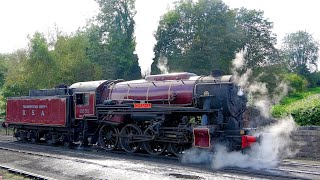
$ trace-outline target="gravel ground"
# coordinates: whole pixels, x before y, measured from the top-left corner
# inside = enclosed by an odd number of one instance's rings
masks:
[[[175,163],[170,162],[165,164],[159,160],[160,162],[135,159],[128,159],[124,157],[116,157],[111,154],[106,155],[104,158],[99,157],[87,157],[81,158],[81,162],[77,157],[71,157],[70,154],[65,156],[63,155],[53,155],[62,158],[61,159],[24,154],[17,152],[8,151],[4,150],[0,150],[1,158],[0,163],[3,165],[31,172],[56,179],[132,179],[175,179],[179,178],[192,179],[212,179],[216,178],[223,179],[247,179],[245,176],[241,177],[242,176],[219,173],[203,171],[200,169],[184,166],[180,166]]]
[[[55,147],[43,145],[36,145],[24,143],[10,143],[10,137],[0,137],[0,147],[2,147],[29,152],[29,154],[15,151],[9,151],[5,149],[0,149],[0,164],[6,166],[34,173],[56,179],[119,179],[123,180],[140,179],[138,180],[151,179],[265,179],[280,179],[274,175],[282,171],[274,170],[266,171],[272,174],[261,175],[261,171],[252,171],[249,173],[244,173],[235,171],[213,170],[208,165],[194,164],[183,164],[175,159],[163,157],[153,158],[142,156],[132,156],[119,153],[94,152],[74,149],[65,149],[62,147]],[[291,159],[283,162],[279,168],[293,170],[296,172],[285,171],[285,175],[295,175],[299,178],[316,179],[320,179],[320,176],[309,174],[302,174],[297,171],[320,172],[320,162],[304,159],[305,160]]]

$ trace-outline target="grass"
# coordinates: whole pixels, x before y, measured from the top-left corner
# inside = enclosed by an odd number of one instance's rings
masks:
[[[13,174],[15,173],[10,173],[9,171],[2,169],[0,169],[0,179],[5,180],[23,180],[29,179],[31,178],[22,177],[24,176]]]
[[[308,89],[308,91],[304,92],[300,92],[291,94],[287,96],[282,100],[281,99],[280,105],[287,105],[291,103],[295,102],[299,100],[301,100],[311,95],[318,94],[320,94],[320,87],[317,87],[313,88]]]
[[[292,115],[298,124],[303,125],[320,125],[320,87],[316,87],[318,88],[312,88],[305,92],[301,92],[292,94],[284,98],[280,103],[280,104],[273,106],[272,111],[272,113],[273,117],[278,118],[289,115]]]
[[[13,134],[13,130],[11,129],[7,129],[7,130],[1,126],[1,123],[0,126],[0,135],[8,135],[12,136]]]

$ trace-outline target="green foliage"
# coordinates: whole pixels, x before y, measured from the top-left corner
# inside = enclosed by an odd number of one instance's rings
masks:
[[[69,85],[76,82],[83,81],[88,81],[97,80],[102,78],[102,69],[98,65],[91,62],[87,56],[87,51],[89,44],[88,36],[84,33],[79,32],[72,36],[61,36],[63,35],[58,36],[55,45],[53,53],[57,62],[59,67],[58,69],[57,78],[60,79],[60,83],[69,84]]]
[[[245,48],[246,52],[245,57],[245,67],[248,68],[254,69],[282,63],[279,59],[279,51],[275,48],[276,40],[276,36],[272,33],[271,29],[273,28],[273,23],[269,21],[263,17],[264,13],[261,11],[252,10],[248,10],[244,8],[242,8],[236,12],[237,25],[240,27],[243,37],[239,37],[242,43],[240,48]]]
[[[5,81],[5,78],[8,70],[8,66],[7,62],[8,58],[7,59],[8,55],[4,54],[0,54],[0,87],[2,87]]]
[[[299,32],[288,34],[285,38],[284,37],[282,50],[285,56],[284,56],[286,61],[288,65],[288,69],[292,72],[305,76],[317,69],[317,61],[319,57],[319,44],[312,36],[312,35],[305,31],[297,31]]]
[[[308,96],[316,94],[320,94],[320,87],[315,87],[317,88],[311,88],[307,90],[309,91],[302,92],[298,92],[290,94],[282,99],[280,102],[280,105],[287,105],[293,102],[304,99],[305,98]]]
[[[208,74],[213,69],[221,69],[226,72],[230,72],[231,64],[237,50],[246,49],[246,68],[264,67],[273,64],[278,64],[278,52],[274,46],[276,42],[276,38],[271,32],[273,25],[272,23],[263,18],[263,12],[259,11],[249,10],[243,8],[239,10],[232,10],[220,0],[200,0],[196,2],[189,0],[181,0],[176,4],[175,9],[168,12],[161,19],[156,35],[157,43],[154,49],[155,55],[154,61],[151,68],[153,75],[161,70],[156,66],[161,66],[166,58],[167,62],[166,64],[171,71],[183,71],[187,70],[199,74]]]
[[[284,76],[284,80],[288,82],[288,84],[290,87],[291,88],[289,92],[290,93],[305,91],[307,89],[308,81],[302,77],[296,74],[285,74]]]
[[[100,65],[104,71],[104,78],[109,79],[117,79],[121,78],[126,79],[136,79],[141,78],[141,71],[138,62],[138,58],[136,54],[134,54],[136,42],[133,35],[135,22],[134,17],[136,13],[134,4],[135,0],[95,0],[98,2],[101,11],[97,18],[100,25],[91,25],[88,27],[89,41],[90,45],[87,52],[90,60]]]
[[[239,35],[240,31],[235,25],[235,14],[222,1],[214,0],[201,0],[195,3],[195,2],[188,0],[182,0],[177,3],[175,9],[169,12],[162,17],[156,35],[157,43],[154,49],[155,53],[154,63],[152,65],[152,73],[159,71],[157,67],[160,57],[166,57],[168,61],[167,64],[171,72],[172,71],[184,71],[186,70],[200,74],[208,74],[213,69],[220,69],[228,71],[231,65],[231,61],[234,56],[234,52],[240,47]]]
[[[309,86],[312,87],[320,86],[320,72],[314,72],[306,76],[307,79],[309,83]]]
[[[58,69],[57,62],[54,58],[52,52],[49,51],[49,46],[47,41],[43,34],[36,32],[30,39],[28,54],[27,58],[23,66],[24,66],[23,72],[26,77],[26,82],[29,86],[29,88],[40,89],[42,88],[53,87],[59,82],[55,75]]]
[[[8,55],[7,58],[8,68],[4,84],[2,88],[2,93],[1,93],[6,99],[6,97],[15,96],[19,96],[28,95],[29,88],[31,87],[27,82],[27,74],[25,65],[27,60],[27,56],[28,52],[25,50],[18,50]]]
[[[27,180],[31,178],[27,178],[21,175],[17,175],[16,173],[13,173],[9,171],[2,169],[0,169],[0,174],[4,180],[6,179],[15,180]],[[3,132],[2,134],[4,134]]]
[[[305,93],[299,93],[295,95],[292,95],[282,102],[282,104],[274,106],[273,108],[272,115],[277,118],[284,117],[282,116],[292,115],[296,122],[300,125],[320,125],[320,88],[317,88],[312,91],[308,94],[319,93],[319,94],[312,95],[308,95]]]

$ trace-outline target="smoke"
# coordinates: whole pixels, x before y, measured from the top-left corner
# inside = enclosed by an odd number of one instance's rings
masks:
[[[213,169],[220,169],[226,167],[253,168],[251,169],[268,169],[276,167],[281,160],[285,158],[293,157],[298,151],[291,148],[293,142],[290,138],[290,136],[297,128],[297,127],[292,117],[287,117],[287,118],[280,120],[276,123],[265,127],[254,134],[261,137],[260,143],[255,143],[248,151],[244,153],[240,151],[228,151],[226,147],[220,144],[214,144],[214,151],[211,152],[207,150],[197,149],[190,149],[182,156],[181,161],[184,163],[203,163],[210,164]]]
[[[199,163],[209,164],[211,163],[214,156],[213,152],[208,151],[210,150],[197,149],[193,148],[186,151],[181,158],[181,162],[184,163],[194,163],[201,164]]]
[[[249,151],[245,153],[239,152],[228,152],[224,146],[216,146],[216,153],[213,159],[211,164],[213,168],[217,169],[225,167],[234,167],[260,169],[268,169],[276,167],[282,159],[294,156],[298,152],[290,148],[293,142],[290,138],[290,135],[295,131],[297,127],[294,121],[291,117],[287,117],[287,118],[280,120],[276,123],[270,126],[265,127],[265,128],[255,135],[262,134],[261,142],[253,145]]]
[[[279,103],[282,98],[288,94],[289,87],[287,83],[282,81],[279,83],[278,84],[278,85],[275,90],[275,93],[272,100],[273,100],[272,103],[275,104]]]
[[[157,29],[159,22],[161,14],[162,15],[169,9],[173,2],[169,0],[137,0],[135,4],[136,9],[137,13],[134,19],[136,23],[135,29],[135,33],[136,41],[137,42],[135,52],[137,53],[139,60],[139,66],[141,67],[141,71],[142,75],[149,75],[150,73],[151,66],[154,56],[153,48],[156,42],[154,35]]]
[[[274,91],[271,95],[265,82],[260,82],[259,79],[262,76],[267,74],[262,73],[254,76],[254,73],[252,69],[246,67],[245,59],[245,55],[246,51],[245,50],[236,54],[236,56],[232,63],[232,71],[236,84],[238,84],[246,94],[248,98],[248,108],[247,115],[249,116],[250,122],[249,127],[257,127],[263,125],[267,125],[275,121],[271,117],[271,108],[272,104],[278,103],[288,92],[288,88],[287,84],[283,81],[279,80],[279,78],[275,79],[278,85]]]
[[[242,69],[244,67],[245,63],[244,55],[243,55],[245,52],[245,50],[242,51],[238,53],[237,53],[235,58],[232,62],[233,69],[232,69],[234,73],[238,73],[235,71],[238,69]]]
[[[292,117],[287,117],[280,120],[271,119],[271,105],[276,102],[279,102],[282,97],[286,95],[288,91],[288,87],[285,83],[280,81],[278,86],[275,91],[278,95],[274,96],[270,96],[266,83],[259,81],[259,76],[253,78],[253,70],[245,68],[245,61],[244,56],[245,52],[239,52],[231,65],[233,65],[232,71],[234,75],[235,81],[238,85],[242,87],[237,94],[243,94],[243,90],[248,97],[248,102],[249,106],[254,107],[254,113],[250,114],[253,118],[249,119],[251,127],[259,127],[253,135],[261,137],[259,143],[255,143],[250,149],[244,153],[237,151],[230,152],[223,144],[213,144],[213,151],[204,151],[200,149],[193,149],[186,151],[181,160],[185,163],[210,163],[212,168],[217,169],[225,167],[234,167],[260,169],[266,169],[276,167],[282,159],[294,156],[298,152],[290,148],[292,147],[293,142],[289,136],[298,128]]]
[[[169,70],[167,64],[168,60],[165,56],[161,55],[160,56],[160,57],[158,61],[157,67],[160,69],[161,73],[165,73],[165,74],[169,72]]]

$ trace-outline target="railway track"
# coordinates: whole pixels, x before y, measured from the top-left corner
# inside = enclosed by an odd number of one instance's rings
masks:
[[[132,153],[128,153],[122,150],[106,151],[96,146],[83,147],[79,146],[76,146],[68,148],[62,147],[63,149],[64,150],[50,149],[50,151],[63,154],[67,151],[72,154],[81,156],[84,155],[94,157],[98,157],[103,158],[105,154],[109,154],[124,155],[130,157],[140,157],[157,159],[168,160],[176,161],[180,159],[179,158],[175,156],[168,155],[162,156],[154,156],[150,154],[137,152],[133,154]],[[42,143],[33,143],[31,144],[17,141],[4,141],[0,140],[0,150],[1,148],[1,143],[11,144],[17,146],[23,147],[31,149],[48,148],[54,148],[59,147],[61,146],[55,145],[55,146]],[[86,152],[90,152],[101,153],[99,154],[89,154]]]
[[[320,168],[320,163],[318,164],[303,163],[299,162],[294,162],[287,160],[283,160],[283,164],[282,162],[283,165],[292,166],[297,166],[308,167],[306,168],[311,167],[316,168]]]
[[[55,179],[48,177],[40,175],[26,171],[14,168],[13,168],[6,166],[0,165],[0,168],[8,171],[11,173],[12,173],[16,174],[21,175],[27,178],[41,180],[55,180]]]
[[[0,140],[0,150],[10,151],[13,152],[25,154],[29,155],[38,156],[56,159],[61,160],[70,160],[76,162],[82,163],[86,165],[95,165],[99,166],[103,168],[108,168],[111,166],[107,165],[103,165],[99,163],[91,162],[87,160],[78,158],[70,157],[62,157],[45,153],[33,152],[39,150],[39,147],[31,146],[27,144],[24,144],[12,142],[1,142]],[[84,155],[88,157],[98,158],[102,159],[106,156],[94,154],[89,154],[85,153],[89,150],[81,150],[81,152],[77,151],[73,151],[72,154],[80,156]],[[187,175],[179,173],[170,173],[169,176],[178,177],[183,177],[191,179],[195,178],[197,176],[191,175]],[[106,152],[106,154],[110,154],[121,155],[121,156],[126,155],[126,157],[132,157],[137,158],[136,153],[134,156],[130,154],[128,154],[124,152],[111,152],[113,153]],[[174,162],[178,164],[178,162],[176,157],[172,157],[170,158],[166,158],[166,162],[168,162],[168,160],[173,160],[170,163]],[[237,179],[242,179],[235,176],[234,176],[219,174],[219,176],[223,176],[228,178]],[[11,148],[3,147],[4,144],[8,144],[16,146],[16,148]],[[150,156],[146,154],[141,153],[139,154],[138,152],[138,155],[145,158],[149,158]],[[65,151],[57,150],[50,150],[50,152],[60,153]],[[19,149],[21,148],[29,148],[34,150],[34,151],[28,151]],[[159,159],[163,160],[163,157],[159,157]],[[195,179],[204,179],[200,177],[198,178]],[[69,154],[72,151],[68,151]],[[200,174],[203,171],[199,171]],[[42,145],[44,146],[42,147],[48,147],[46,146]]]
[[[106,168],[110,166],[86,160],[88,158],[103,159],[107,155],[115,156],[115,155],[128,157],[129,158],[142,158],[155,160],[159,161],[163,161],[165,163],[176,163],[180,164],[177,157],[167,156],[161,156],[157,157],[149,155],[150,154],[140,153],[130,154],[123,151],[119,151],[107,152],[96,147],[86,148],[80,149],[76,148],[72,149],[63,149],[61,150],[56,147],[43,144],[27,144],[19,142],[13,141],[0,141],[0,149],[2,150],[25,154],[34,156],[38,156],[62,160],[68,160],[89,165],[95,165]],[[304,177],[304,175],[320,176],[320,172],[312,171],[298,170],[286,168],[277,168],[257,171],[252,169],[234,168],[226,168],[214,172],[223,173],[238,174],[260,178],[275,179],[273,178],[282,179],[312,179],[310,178]],[[300,166],[316,168],[320,168],[320,166],[311,164],[284,161],[284,165],[296,166]],[[185,165],[196,169],[208,171],[213,171],[207,166],[202,166],[200,167],[196,164]],[[66,154],[66,152],[74,156],[70,157],[66,156],[60,156]],[[46,177],[33,177],[39,179],[46,179]],[[299,176],[295,176],[289,173],[299,174]],[[40,152],[46,150],[49,152],[43,153]],[[85,158],[79,158],[81,157],[87,157]],[[26,174],[28,178],[28,173],[26,173]],[[28,149],[30,150],[23,150]]]

